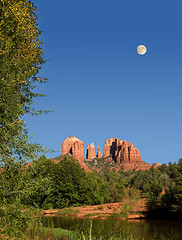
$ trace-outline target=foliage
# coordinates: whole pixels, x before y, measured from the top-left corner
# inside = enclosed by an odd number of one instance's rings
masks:
[[[171,185],[167,188],[166,189],[165,195],[163,196],[161,200],[163,205],[164,205],[169,209],[172,211],[178,213],[182,218],[182,160],[181,158],[176,166],[175,164],[175,168],[176,169],[172,168],[175,173],[175,178],[173,177],[173,181]],[[174,176],[174,174],[172,175],[173,176]]]
[[[10,239],[14,239],[12,238],[15,237],[15,239],[29,239],[28,235],[29,236],[34,233],[38,233],[40,231],[41,225],[39,211],[34,209],[35,208],[25,208],[25,206],[17,203],[15,204],[8,204],[1,206],[0,211],[0,219],[1,217],[0,226],[0,235],[6,237],[10,237]]]
[[[55,164],[52,160],[48,160],[44,157],[43,157],[37,161],[34,161],[30,167],[26,171],[26,176],[24,179],[24,185],[25,189],[34,186],[31,190],[29,195],[28,191],[21,197],[21,201],[26,204],[47,209],[52,208],[63,208],[71,206],[77,206],[83,204],[90,204],[90,205],[103,203],[107,201],[108,195],[108,186],[102,177],[95,173],[87,173],[81,168],[79,164],[75,159],[71,158],[64,157],[59,163]]]
[[[37,76],[44,62],[42,54],[42,43],[39,37],[41,32],[38,28],[36,10],[36,8],[32,2],[27,0],[1,0],[0,3],[0,144],[0,164],[8,164],[17,159],[22,161],[23,160],[31,159],[31,162],[35,157],[41,146],[29,143],[26,127],[22,117],[28,113],[36,114],[36,110],[31,108],[34,98],[42,96],[44,95],[36,93],[32,90],[36,87],[36,82],[45,82],[45,80]]]
[[[147,171],[139,171],[132,175],[130,183],[132,187],[141,190],[143,196],[147,197],[148,203],[147,201],[147,206],[150,213],[160,218],[166,216],[164,217],[182,218],[182,159],[180,159],[178,164],[174,163],[169,163],[169,165],[164,164],[157,168],[153,167]],[[176,214],[172,214],[172,212],[175,213]]]
[[[88,172],[86,178],[86,189],[84,189],[84,193],[83,195],[85,203],[91,205],[107,203],[109,194],[108,184],[104,179],[102,176],[97,173],[93,172]]]
[[[37,155],[42,149],[40,145],[31,143],[25,123],[23,119],[25,114],[38,114],[43,111],[36,111],[32,106],[34,99],[45,95],[36,93],[34,89],[38,83],[45,82],[45,79],[38,77],[39,72],[44,62],[42,48],[42,43],[40,39],[41,32],[38,27],[37,21],[36,8],[32,2],[27,0],[0,0],[0,165],[1,169],[0,176],[0,227],[3,236],[18,239],[27,239],[29,234],[33,231],[39,228],[38,233],[41,226],[40,218],[36,217],[38,211],[31,207],[37,201],[38,195],[32,198],[35,191],[47,192],[45,179],[39,179],[38,182],[33,181],[24,164],[27,161],[32,161],[37,158]],[[31,199],[31,206],[29,203],[28,199]],[[41,187],[45,187],[40,189],[39,184],[41,182]]]
[[[108,183],[109,187],[109,196],[110,196],[108,200],[110,202],[120,202],[122,199],[124,195],[125,189],[128,184],[128,182],[126,178],[121,176],[120,174],[115,172],[116,171],[107,171],[105,174],[105,178]]]
[[[111,234],[110,235],[110,236],[101,235],[99,236],[94,236],[92,233],[92,228],[90,227],[84,231],[71,231],[59,228],[56,228],[51,231],[49,230],[51,229],[47,229],[47,237],[41,238],[49,240],[47,239],[57,240],[55,239],[64,240],[139,240],[139,238],[132,236],[134,235],[124,236],[120,236],[118,237]]]
[[[130,173],[124,172],[117,173],[112,171],[102,174],[91,172],[85,173],[77,161],[72,158],[64,157],[57,165],[53,160],[49,160],[42,156],[38,160],[27,166],[17,163],[6,168],[0,173],[0,194],[1,206],[0,208],[1,226],[4,235],[14,232],[14,236],[23,236],[22,225],[26,227],[25,235],[36,234],[42,230],[37,230],[41,225],[38,218],[34,218],[33,215],[36,215],[32,207],[43,208],[62,208],[71,206],[100,204],[118,200],[118,195],[120,202],[124,197],[125,203],[120,213],[114,213],[125,216],[133,212],[133,207],[141,197],[141,193],[148,196],[148,207],[151,212],[155,210],[159,217],[164,214],[164,211],[158,210],[159,206],[164,207],[165,211],[175,211],[180,218],[182,201],[181,200],[181,161],[175,165],[175,171],[172,167],[153,169],[144,172],[142,171]],[[155,180],[158,175],[158,184],[162,182],[161,188],[166,187],[164,196],[158,191],[153,192]],[[150,179],[150,187],[146,190],[144,178]],[[136,187],[141,180],[143,178],[143,187]],[[175,178],[172,172],[175,172]],[[12,222],[14,224],[6,224]],[[71,211],[69,209],[64,211]],[[35,231],[33,234],[33,228]]]
[[[67,207],[71,205],[76,205],[80,203],[81,201],[80,192],[82,185],[83,180],[85,176],[85,172],[84,171],[76,161],[72,157],[69,161],[66,157],[61,161],[55,166],[54,166],[52,174],[53,188],[53,194],[52,192],[53,198],[53,203],[54,207],[59,208]]]
[[[98,208],[99,210],[103,210],[103,206],[101,204]]]
[[[108,157],[104,158],[103,156],[102,158],[98,158],[92,159],[92,161],[85,160],[84,163],[85,161],[85,163],[89,168],[90,169],[93,171],[95,171],[95,168],[99,170],[98,171],[101,173],[104,173],[108,171],[108,169],[109,169],[115,166],[115,164],[114,160],[108,161],[106,161]]]
[[[140,170],[134,174],[134,175],[131,180],[131,186],[135,188],[140,189],[144,194],[145,196],[145,193],[149,194],[153,193],[156,197],[161,191],[162,193],[163,188],[167,186],[170,182],[170,180],[169,176],[158,168],[159,169],[154,169],[154,167],[153,167],[147,171]]]
[[[1,191],[0,197],[2,202],[12,204],[15,200],[19,201],[23,204],[40,208],[48,209],[53,208],[64,208],[82,205],[88,205],[101,204],[111,202],[119,202],[123,200],[130,206],[135,206],[140,198],[144,196],[148,199],[148,208],[151,212],[157,207],[162,206],[172,211],[181,212],[182,207],[181,192],[181,178],[181,163],[168,166],[162,166],[158,168],[152,168],[147,171],[129,172],[131,173],[123,172],[108,171],[102,174],[94,172],[85,172],[76,160],[67,156],[55,164],[53,160],[49,160],[42,156],[38,160],[33,162],[28,168],[22,167],[22,164],[15,164],[6,168],[0,175]],[[160,193],[163,191],[163,195]]]
[[[132,205],[131,205],[127,203],[125,203],[124,205],[123,203],[122,209],[120,215],[124,217],[128,217],[128,214],[131,214],[133,212],[133,208]]]

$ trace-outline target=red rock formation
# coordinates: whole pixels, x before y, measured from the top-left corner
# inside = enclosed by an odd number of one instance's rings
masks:
[[[71,137],[66,138],[66,139],[62,144],[62,153],[63,155],[68,153],[72,155],[75,158],[80,161],[83,161],[83,150],[84,152],[83,146],[84,142],[83,142],[77,138],[73,136]]]
[[[100,147],[98,147],[97,150],[97,158],[102,158],[102,154],[100,150]]]
[[[116,171],[122,170],[124,171],[129,170],[133,170],[138,171],[139,169],[146,170],[151,168],[151,165],[146,163],[142,161],[139,150],[130,143],[127,142],[116,138],[111,138],[105,141],[104,150],[105,163],[109,164],[110,168],[110,169],[114,169]],[[73,136],[72,137],[68,137],[62,144],[62,155],[67,154],[71,155],[78,160],[81,166],[87,171],[93,170],[93,167],[90,168],[89,163],[91,161],[94,161],[95,155],[95,148],[93,143],[89,145],[88,144],[87,153],[87,159],[91,160],[89,161],[84,162],[83,159],[83,142],[77,138]],[[99,146],[97,152],[97,157],[100,158],[102,157]],[[94,166],[94,171],[99,171],[100,168],[98,164]],[[113,160],[114,160],[116,164],[114,164]]]
[[[125,141],[117,139],[118,138],[111,138],[105,141],[104,150],[104,157],[106,157],[110,155],[112,155],[112,157],[116,162],[118,164],[123,162],[127,163],[131,163],[142,162],[139,150],[135,147],[129,142],[129,143]]]
[[[96,158],[95,153],[95,147],[93,143],[92,142],[89,146],[88,144],[86,157],[88,159],[91,159]]]

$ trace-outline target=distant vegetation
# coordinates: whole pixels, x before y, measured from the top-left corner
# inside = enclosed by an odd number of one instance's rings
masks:
[[[77,161],[71,157],[64,157],[60,162],[56,164],[51,160],[46,159],[46,157],[41,157],[39,160],[35,161],[27,168],[23,172],[19,170],[19,164],[14,164],[11,168],[7,168],[2,171],[0,175],[1,191],[1,198],[6,194],[2,192],[2,189],[9,189],[7,194],[9,203],[14,202],[15,196],[19,197],[21,204],[45,209],[49,209],[70,207],[82,205],[88,205],[101,204],[113,202],[120,202],[125,197],[129,198],[137,194],[148,199],[148,207],[150,211],[156,208],[159,204],[167,210],[165,211],[180,213],[182,212],[182,160],[179,160],[178,164],[174,163],[164,164],[157,168],[152,167],[151,169],[146,171],[140,170],[136,172],[132,171],[121,171],[117,172],[109,170],[103,173],[91,172],[86,173],[81,167]],[[9,181],[10,174],[13,175],[13,182]]]
[[[144,197],[148,199],[148,208],[151,216],[160,218],[168,216],[175,218],[182,218],[182,159],[177,163],[169,163],[169,165],[164,164],[157,168],[152,167],[151,169],[146,171],[140,170],[136,172],[132,171],[124,171],[117,172],[109,170],[103,173],[91,172],[86,173],[80,166],[78,162],[71,157],[64,157],[59,163],[55,163],[44,156],[35,161],[28,167],[19,163],[15,163],[11,166],[6,167],[0,174],[0,202],[5,205],[0,211],[0,216],[7,213],[9,218],[1,218],[1,224],[8,226],[8,231],[12,233],[15,228],[21,230],[29,229],[30,232],[35,230],[36,222],[40,224],[39,218],[33,218],[34,222],[30,227],[29,222],[32,217],[38,214],[39,209],[49,209],[70,207],[82,205],[90,205],[114,202],[120,202],[124,198],[130,199],[123,209],[121,214],[124,216],[132,210],[132,200],[137,197],[141,198]],[[10,220],[13,224],[8,225]],[[30,215],[30,208],[32,210]]]
[[[105,158],[103,157],[101,158],[97,158],[93,159],[90,161],[86,160],[84,161],[85,163],[89,168],[90,169],[94,171],[94,169],[98,169],[96,170],[102,173],[106,172],[108,169],[113,168],[116,164],[114,160],[106,161],[108,157],[109,158],[110,157],[112,160],[112,155],[111,155]]]

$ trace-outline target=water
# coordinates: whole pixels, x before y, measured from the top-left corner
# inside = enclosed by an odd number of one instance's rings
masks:
[[[112,235],[119,236],[128,236],[132,235],[142,240],[144,239],[147,240],[182,240],[182,222],[167,221],[151,220],[136,221],[132,221],[113,219],[102,220],[96,219],[93,220],[89,219],[80,219],[68,216],[57,216],[53,217],[44,217],[44,225],[47,226],[52,223],[56,229],[58,227],[70,230],[78,230],[85,231],[89,229],[92,220],[92,234],[95,236],[105,235],[108,236]]]

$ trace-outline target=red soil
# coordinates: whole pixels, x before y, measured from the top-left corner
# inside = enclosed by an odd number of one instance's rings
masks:
[[[71,208],[70,212],[65,211],[65,209],[64,209],[44,210],[44,215],[47,216],[64,215],[68,216],[69,215],[74,216],[80,218],[88,217],[91,218],[98,218],[103,219],[107,218],[113,214],[118,213],[122,211],[123,204],[127,203],[127,201],[122,201],[124,202],[115,203],[111,203],[99,205],[87,206],[83,206]],[[134,203],[133,212],[135,212],[129,215],[128,214],[128,219],[133,219],[142,218],[146,217],[143,214],[147,212],[146,207],[146,200],[142,199]],[[126,219],[126,217],[118,217],[121,219]]]

